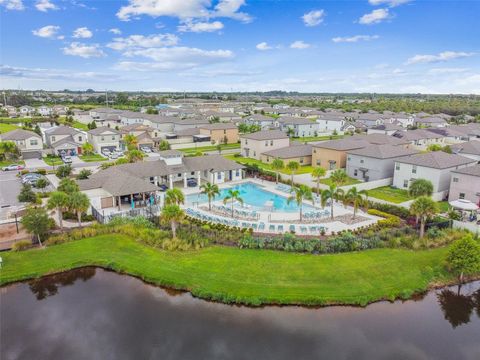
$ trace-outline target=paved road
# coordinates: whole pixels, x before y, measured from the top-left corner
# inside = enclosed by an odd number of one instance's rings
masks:
[[[0,219],[6,218],[7,214],[13,210],[21,204],[17,201],[17,197],[20,191],[21,185],[19,178],[17,178],[18,171],[10,171],[6,172],[2,171],[0,173]]]

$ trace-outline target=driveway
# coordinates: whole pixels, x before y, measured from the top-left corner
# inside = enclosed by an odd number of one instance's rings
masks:
[[[26,159],[25,162],[25,167],[28,169],[45,168],[49,166],[50,165],[46,164],[43,160],[37,159]]]
[[[73,156],[71,157],[72,161],[72,167],[74,167],[74,165],[81,166],[80,164],[85,164],[85,161],[84,161],[77,156]]]
[[[11,171],[7,172],[0,172],[0,219],[5,219],[8,213],[16,210],[16,208],[21,207],[21,203],[18,202],[17,197],[20,191],[21,185],[20,179],[17,177],[18,171]]]

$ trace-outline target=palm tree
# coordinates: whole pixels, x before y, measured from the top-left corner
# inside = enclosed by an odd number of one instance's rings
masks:
[[[62,232],[63,230],[63,212],[68,206],[68,198],[67,194],[61,191],[56,191],[52,193],[51,192],[49,199],[48,198],[47,208],[51,210],[52,209],[56,209],[58,216],[59,225]]]
[[[134,149],[127,151],[126,156],[127,158],[130,163],[135,163],[135,162],[143,160],[144,156],[145,156],[144,153],[139,150],[135,149]]]
[[[0,159],[17,158],[20,153],[18,148],[14,141],[1,141],[0,144]]]
[[[60,182],[57,191],[61,191],[67,194],[71,194],[79,191],[79,187],[75,180],[67,178],[63,178]]]
[[[284,162],[280,159],[274,159],[271,165],[272,170],[274,170],[276,174],[276,184],[278,184],[279,172],[285,167]]]
[[[339,187],[340,187],[346,184],[348,180],[348,177],[345,171],[341,169],[337,169],[332,173],[330,177],[331,181]]]
[[[244,201],[243,200],[240,196],[240,194],[239,190],[237,190],[229,189],[226,197],[224,198],[223,203],[225,204],[230,200],[231,202],[231,206],[232,218],[234,217],[234,208],[233,206],[235,201],[239,201],[242,205]]]
[[[438,212],[438,207],[436,203],[430,198],[426,196],[421,196],[412,203],[410,207],[410,213],[416,216],[420,221],[420,238],[423,238],[424,234],[425,225],[426,221]]]
[[[433,192],[433,185],[431,181],[424,179],[419,178],[412,181],[409,187],[409,188],[408,192],[410,196],[414,198],[422,196],[431,196]]]
[[[311,176],[316,180],[317,187],[316,192],[318,196],[319,194],[319,186],[321,178],[325,176],[326,174],[326,169],[325,169],[321,167],[315,167],[312,172]]]
[[[346,204],[350,203],[353,204],[353,208],[354,210],[353,215],[353,219],[355,219],[357,208],[360,206],[367,206],[368,204],[368,193],[366,190],[362,190],[358,191],[356,187],[351,187],[345,195],[344,198],[344,203]]]
[[[294,194],[287,199],[287,203],[289,203],[294,200],[299,208],[300,217],[300,221],[302,221],[303,215],[302,211],[303,203],[304,200],[309,200],[313,201],[312,192],[310,188],[308,186],[304,185],[300,185],[298,186],[292,187],[291,192]]]
[[[298,162],[294,161],[289,161],[291,162],[288,162],[287,166],[286,166],[289,171],[290,169],[291,175],[291,184],[293,187],[294,183],[293,180],[295,173],[299,168],[300,166]]]
[[[138,141],[136,136],[132,134],[127,134],[123,139],[123,140],[126,145],[128,150],[130,151],[138,148]]]
[[[322,207],[325,207],[326,203],[330,198],[331,215],[331,219],[335,218],[334,217],[333,210],[333,202],[339,198],[343,196],[343,190],[338,188],[335,184],[331,184],[328,189],[323,190],[321,194],[321,203]]]
[[[178,188],[174,188],[166,191],[165,196],[165,206],[170,205],[177,205],[184,204],[185,200],[185,197],[182,191]]]
[[[212,199],[213,199],[220,194],[220,191],[218,185],[212,184],[208,181],[207,183],[200,186],[201,192],[202,193],[206,195],[207,195],[208,199],[209,206],[209,210],[211,210],[211,203]]]
[[[176,231],[177,223],[181,221],[184,217],[184,215],[185,215],[183,211],[178,205],[174,204],[167,204],[162,210],[160,220],[165,223],[170,223],[172,232],[172,238],[176,238]]]
[[[81,192],[73,192],[68,198],[68,208],[73,212],[77,214],[78,224],[80,228],[81,226],[81,216],[83,212],[87,211],[90,205],[90,201],[87,195]]]

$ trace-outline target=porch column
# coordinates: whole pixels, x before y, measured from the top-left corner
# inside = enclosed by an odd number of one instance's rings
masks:
[[[118,209],[120,212],[121,208],[121,198],[119,195],[117,199],[118,201]]]
[[[130,194],[130,207],[132,207],[132,203],[135,204],[133,202],[133,194]],[[133,208],[134,206],[133,204]]]
[[[173,189],[173,176],[171,173],[169,176],[169,188],[172,189]]]
[[[209,173],[210,178],[210,182],[213,184],[215,184],[215,174],[216,173],[213,172]]]
[[[199,188],[201,185],[201,171],[197,171],[197,184]]]
[[[183,173],[184,187],[185,188],[187,188],[187,173],[185,173],[187,172]]]
[[[159,184],[158,178],[156,175],[154,178],[154,182],[157,187]]]

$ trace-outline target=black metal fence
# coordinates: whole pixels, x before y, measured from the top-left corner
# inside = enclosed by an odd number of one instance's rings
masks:
[[[92,206],[91,208],[93,217],[101,224],[106,224],[110,222],[113,218],[118,217],[134,217],[141,216],[145,217],[151,221],[153,221],[157,218],[160,213],[161,208],[160,205],[152,205],[140,208],[136,208],[124,211],[120,211],[112,213],[105,214],[105,210],[99,210]]]

